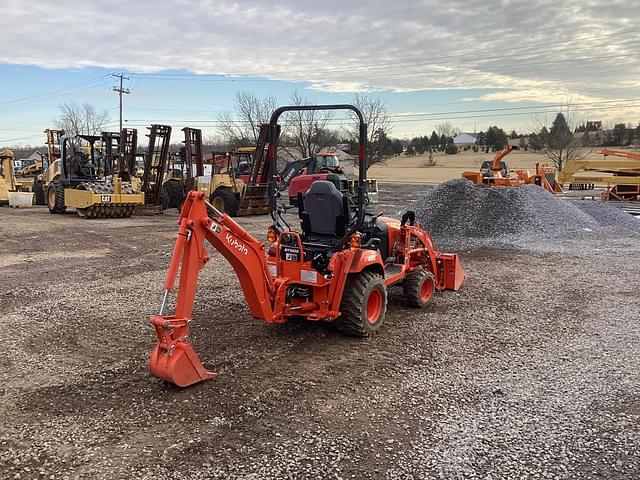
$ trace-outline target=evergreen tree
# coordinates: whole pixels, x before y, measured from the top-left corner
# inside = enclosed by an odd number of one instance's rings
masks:
[[[429,143],[432,150],[437,150],[439,147],[440,143],[440,139],[436,132],[434,131],[433,131],[430,138]]]

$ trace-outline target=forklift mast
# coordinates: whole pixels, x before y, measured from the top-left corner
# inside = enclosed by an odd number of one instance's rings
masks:
[[[130,181],[136,172],[137,129],[123,128],[120,135],[120,140],[118,160],[118,173],[123,181]]]
[[[185,156],[184,160],[187,172],[186,173],[186,178],[188,181],[193,179],[194,176],[199,177],[204,175],[204,162],[202,142],[202,131],[198,129],[186,127],[181,130],[184,132]],[[194,172],[194,165],[195,167],[195,175]]]
[[[55,161],[60,158],[61,146],[61,137],[65,135],[65,131],[60,129],[47,129],[43,132],[46,134],[47,152],[47,159],[46,157],[47,168],[43,166],[42,170],[43,172]]]
[[[202,131],[199,129],[186,127],[181,130],[184,132],[184,146],[181,150],[180,155],[182,163],[181,171],[184,175],[186,169],[186,175],[183,178],[184,193],[196,189],[196,178],[204,176],[204,160],[202,142]]]
[[[269,163],[273,160],[265,150],[271,138],[279,138],[280,130],[280,126],[276,124],[271,125],[266,123],[261,125],[259,134],[251,166],[244,196],[240,201],[239,210],[240,215],[260,212],[267,213],[269,210],[269,184],[271,175],[276,171],[277,166]]]
[[[101,136],[102,150],[101,148],[102,160],[104,164],[104,176],[111,175],[117,171],[119,154],[121,141],[121,133],[117,132],[102,132]]]
[[[167,167],[169,156],[169,149],[171,133],[171,126],[154,124],[150,128],[148,148],[145,160],[144,172],[142,180],[142,190],[149,204],[156,205],[160,205],[161,201],[160,197],[163,183],[164,175]]]

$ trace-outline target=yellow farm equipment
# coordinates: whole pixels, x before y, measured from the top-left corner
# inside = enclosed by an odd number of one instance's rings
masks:
[[[600,153],[604,154],[605,160],[579,160],[566,162],[564,169],[558,176],[558,181],[562,183],[568,183],[571,190],[585,190],[592,189],[597,186],[605,188],[601,195],[601,199],[608,201],[640,201],[640,153],[607,149],[603,149]],[[608,160],[608,156],[625,158],[625,160]]]
[[[96,155],[94,143],[101,137],[85,135],[63,135],[60,139],[60,157],[49,164],[45,177],[47,182],[47,203],[51,214],[64,213],[68,207],[75,208],[78,215],[84,218],[127,217],[134,213],[137,206],[144,204],[144,194],[135,193],[130,185],[123,183],[117,175],[104,176],[106,168],[104,159]]]

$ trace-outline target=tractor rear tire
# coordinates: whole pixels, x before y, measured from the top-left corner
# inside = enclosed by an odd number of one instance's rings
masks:
[[[384,322],[387,303],[387,290],[382,276],[373,272],[366,271],[356,274],[349,275],[344,290],[341,305],[341,315],[336,321],[337,328],[344,333],[352,336],[367,337],[379,331]]]
[[[232,217],[238,216],[239,201],[234,192],[226,188],[218,188],[210,197],[210,203],[214,205],[218,210]]]
[[[50,214],[60,214],[65,213],[66,209],[64,197],[64,187],[59,181],[53,181],[49,183],[47,194],[47,201]]]
[[[182,185],[177,181],[169,180],[163,186],[168,196],[168,208],[179,208],[184,199],[184,190]]]
[[[404,296],[408,305],[417,308],[421,308],[430,304],[433,298],[433,294],[435,291],[435,282],[432,273],[427,270],[414,270],[407,275],[403,283]]]

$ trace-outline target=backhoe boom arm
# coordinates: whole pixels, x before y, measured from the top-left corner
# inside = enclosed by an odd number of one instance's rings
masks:
[[[188,195],[179,220],[179,232],[165,282],[165,298],[159,315],[149,318],[156,331],[158,341],[148,365],[152,374],[180,386],[187,386],[213,376],[202,365],[190,343],[188,334],[200,271],[210,259],[205,246],[206,240],[229,261],[236,273],[252,316],[272,324],[276,319],[273,308],[274,292],[274,283],[268,271],[263,244],[252,236],[226,214],[222,214],[206,203],[201,192],[191,191]],[[180,276],[174,315],[163,315],[168,295],[174,288],[179,269]],[[213,214],[213,219],[209,214],[210,209]]]

